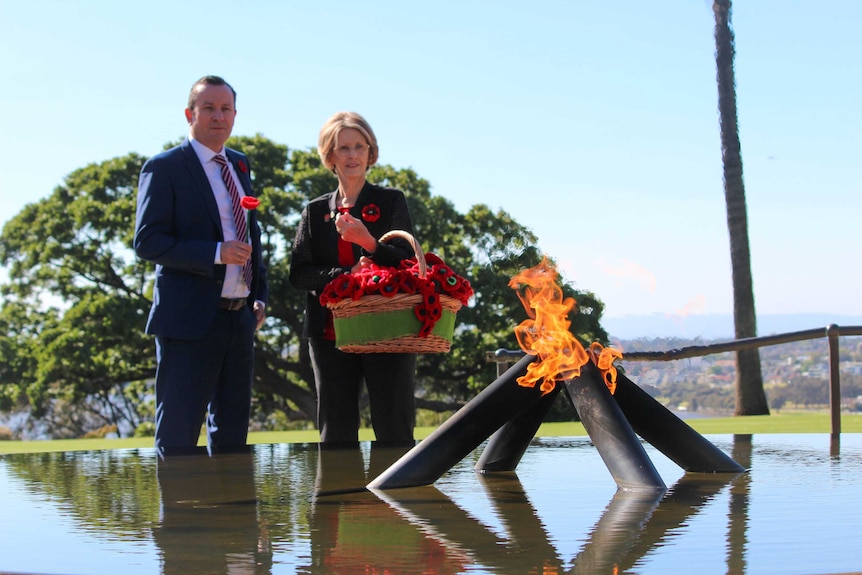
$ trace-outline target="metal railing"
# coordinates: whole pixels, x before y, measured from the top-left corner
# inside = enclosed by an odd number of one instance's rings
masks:
[[[624,352],[623,361],[669,361],[782,344],[826,337],[828,341],[829,376],[829,404],[831,420],[831,435],[836,436],[841,433],[841,422],[840,413],[841,407],[839,357],[839,336],[862,336],[862,326],[840,326],[831,324],[824,328],[819,328],[761,337],[746,338],[708,345],[697,345],[664,351]],[[486,361],[497,363],[498,376],[504,372],[510,364],[523,357],[524,351],[500,349],[492,352],[486,352]]]

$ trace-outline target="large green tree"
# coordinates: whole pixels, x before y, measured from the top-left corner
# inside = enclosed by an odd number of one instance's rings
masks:
[[[724,185],[731,255],[735,335],[737,339],[756,337],[757,333],[755,307],[751,269],[747,214],[736,101],[736,90],[734,68],[735,49],[733,32],[731,24],[731,0],[715,0],[713,6],[715,21],[716,62],[718,91],[718,101]],[[761,415],[770,413],[764,390],[759,350],[755,348],[736,351],[736,415]]]
[[[27,206],[5,225],[0,240],[0,262],[9,269],[9,282],[2,286],[3,305],[0,311],[0,410],[28,406],[31,411],[30,425],[55,437],[76,436],[93,429],[122,422],[132,429],[152,417],[145,400],[145,380],[153,374],[154,364],[151,340],[137,328],[144,321],[151,275],[148,266],[136,260],[131,250],[135,204],[136,180],[144,159],[134,154],[75,170],[48,198]]]
[[[30,431],[57,437],[74,437],[107,425],[117,425],[120,433],[151,432],[153,411],[154,344],[143,332],[152,297],[153,265],[136,259],[131,248],[138,174],[145,158],[132,154],[75,170],[47,199],[28,205],[6,224],[0,236],[0,264],[9,267],[9,280],[1,286],[3,301],[0,317],[0,411],[29,410]],[[423,249],[437,254],[472,283],[476,297],[458,313],[455,339],[450,353],[421,355],[418,368],[417,406],[441,413],[455,409],[496,377],[496,366],[485,361],[485,353],[502,347],[516,348],[513,327],[527,317],[516,295],[507,285],[510,276],[541,261],[534,235],[506,212],[478,204],[460,214],[447,199],[431,193],[431,185],[412,170],[382,165],[371,169],[369,180],[404,190]],[[248,154],[253,170],[253,182],[262,202],[260,217],[270,288],[267,322],[257,337],[253,426],[260,428],[310,427],[314,419],[316,402],[305,342],[301,340],[305,295],[288,284],[289,256],[301,210],[310,199],[335,188],[337,182],[312,150],[291,150],[260,135],[234,138],[227,144]],[[571,316],[573,330],[585,343],[608,340],[599,322],[603,304],[590,292],[577,292],[567,284],[563,291],[581,304]]]

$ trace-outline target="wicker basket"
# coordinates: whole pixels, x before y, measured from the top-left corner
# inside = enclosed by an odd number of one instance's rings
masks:
[[[439,294],[442,312],[431,333],[424,337],[419,335],[421,323],[414,314],[414,308],[423,302],[422,295],[401,293],[390,296],[365,295],[355,300],[349,299],[327,304],[333,315],[337,347],[343,351],[353,353],[435,353],[450,351],[455,322],[455,315],[462,306],[461,302],[445,294]],[[396,237],[407,240],[413,249],[418,263],[420,279],[425,280],[427,273],[427,266],[423,250],[415,238],[407,232],[393,229],[378,240],[384,242]]]

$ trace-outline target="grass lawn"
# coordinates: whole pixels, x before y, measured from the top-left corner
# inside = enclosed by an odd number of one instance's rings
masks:
[[[698,432],[705,435],[750,434],[794,433],[831,433],[831,420],[828,412],[803,412],[783,413],[779,412],[766,416],[757,416],[689,419],[685,421]],[[0,454],[113,449],[138,448],[148,448],[153,446],[153,438],[123,438],[119,439],[82,439],[27,441],[0,441]],[[268,432],[254,432],[249,434],[249,444],[290,443],[312,443],[318,441],[317,430],[302,431]],[[587,435],[584,427],[578,422],[543,423],[536,435],[551,437],[580,436]],[[841,433],[862,433],[862,414],[841,414]],[[415,437],[419,440],[424,439],[433,431],[433,427],[416,428]],[[360,441],[373,440],[371,429],[362,429],[360,433]]]

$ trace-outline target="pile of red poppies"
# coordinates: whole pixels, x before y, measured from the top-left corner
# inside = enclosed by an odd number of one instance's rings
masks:
[[[324,289],[319,299],[322,305],[334,304],[346,300],[358,300],[364,296],[371,295],[389,297],[399,294],[418,294],[422,296],[421,302],[414,307],[414,313],[422,324],[419,334],[422,337],[427,337],[442,314],[441,294],[450,297],[465,305],[474,292],[469,281],[457,274],[437,256],[432,253],[425,253],[426,266],[426,278],[420,277],[419,265],[415,259],[404,260],[398,268],[382,267],[374,265],[357,273],[346,273],[333,279]]]

